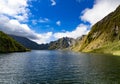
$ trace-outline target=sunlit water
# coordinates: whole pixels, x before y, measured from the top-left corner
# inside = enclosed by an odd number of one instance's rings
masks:
[[[76,53],[67,51],[32,51],[30,52],[20,53],[0,54],[0,84],[120,84],[120,57],[118,56],[103,55],[93,54]]]

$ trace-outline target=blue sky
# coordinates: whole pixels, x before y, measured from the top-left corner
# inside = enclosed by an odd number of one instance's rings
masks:
[[[66,0],[62,1],[63,0],[58,0],[54,1],[57,3],[54,5],[51,4],[53,3],[49,0],[39,0],[35,1],[32,1],[31,4],[32,6],[29,8],[31,13],[32,13],[32,16],[30,18],[31,22],[29,22],[29,25],[35,28],[32,28],[39,33],[47,32],[51,31],[54,32],[71,31],[75,29],[77,25],[78,26],[81,23],[83,23],[83,21],[81,21],[79,17],[82,11],[86,8],[91,8],[93,4],[94,1],[92,0],[80,0],[82,1],[74,0],[68,0],[70,1]],[[45,19],[49,19],[44,22],[40,22],[39,20],[43,20]],[[59,21],[59,25],[55,23],[58,21]],[[33,20],[33,24],[32,22]]]
[[[9,34],[26,37],[27,38],[40,44],[43,43],[48,43],[51,41],[53,41],[63,37],[67,37],[76,38],[88,33],[93,25],[100,20],[110,13],[114,11],[119,4],[120,6],[120,0],[0,0],[0,31],[2,31],[8,34]]]

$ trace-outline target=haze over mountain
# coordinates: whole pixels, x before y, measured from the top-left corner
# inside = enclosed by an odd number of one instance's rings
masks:
[[[41,50],[48,49],[48,44],[37,44],[36,42],[32,41],[27,38],[19,36],[12,35],[8,35],[10,36],[20,43],[27,48],[35,50]]]

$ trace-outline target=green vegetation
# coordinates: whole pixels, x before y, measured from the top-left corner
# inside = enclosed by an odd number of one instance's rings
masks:
[[[49,42],[51,43],[43,44],[38,44],[24,37],[12,35],[8,35],[13,38],[18,42],[27,48],[35,50],[49,50],[60,49],[64,49],[69,47],[73,44],[71,43],[75,40],[73,38],[69,38],[65,37],[59,39],[55,41]]]
[[[117,55],[120,55],[120,41],[118,42],[116,42],[112,43],[112,42],[103,46],[100,48],[92,50],[91,52],[98,53],[105,53]]]
[[[6,34],[1,31],[0,32],[0,53],[4,53],[15,52],[19,52],[28,51],[28,49],[27,49],[23,46],[17,42],[12,38]]]
[[[75,51],[89,52],[102,53],[107,53],[111,54],[120,55],[120,5],[115,11],[111,13],[100,21],[95,24],[92,28],[88,35],[84,37],[84,39],[78,42],[81,43],[72,48]],[[76,47],[78,46],[80,46],[78,50],[78,47],[76,51]]]

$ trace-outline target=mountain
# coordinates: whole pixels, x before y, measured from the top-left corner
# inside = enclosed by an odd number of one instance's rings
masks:
[[[20,43],[27,48],[35,50],[48,50],[61,49],[67,48],[71,46],[74,40],[74,39],[66,37],[59,39],[55,41],[53,41],[47,44],[38,44],[24,37],[12,35],[8,35],[10,36]]]
[[[6,34],[1,31],[0,32],[0,53],[4,53],[13,52],[21,52],[29,50],[23,46],[12,38]]]
[[[35,42],[32,41],[27,38],[19,36],[12,35],[8,35],[10,36],[20,43],[27,48],[35,50],[43,50],[48,48],[48,44],[42,44],[40,45]]]
[[[49,45],[48,49],[52,50],[57,49],[63,49],[68,48],[73,45],[73,44],[75,40],[72,38],[64,37],[57,40],[58,41],[53,41],[48,44]]]
[[[72,47],[72,50],[77,51],[88,52],[103,53],[116,54],[120,55],[120,5],[116,10],[105,17],[100,21],[95,24],[92,28],[90,32],[80,41],[78,42],[81,44],[79,44],[74,47]],[[77,46],[78,46],[80,47],[76,49]]]
[[[75,51],[79,51],[79,50],[81,46],[81,42],[82,44],[83,40],[86,36],[87,35],[83,35],[81,36],[77,38],[76,38],[74,43],[70,48],[70,49]]]

